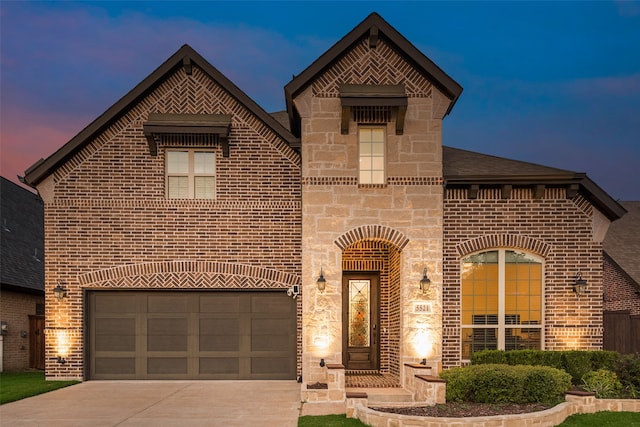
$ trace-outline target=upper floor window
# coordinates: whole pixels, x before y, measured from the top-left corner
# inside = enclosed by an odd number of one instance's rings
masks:
[[[385,184],[385,129],[382,127],[361,127],[359,130],[359,184]]]
[[[166,152],[166,194],[169,199],[215,199],[215,152],[189,149],[173,149]]]
[[[474,254],[462,260],[462,360],[469,360],[475,351],[487,349],[511,350],[520,349],[542,349],[543,291],[543,267],[542,260],[531,254],[505,249],[500,249]]]

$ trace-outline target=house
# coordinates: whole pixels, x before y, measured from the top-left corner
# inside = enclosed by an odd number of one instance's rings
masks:
[[[640,201],[627,201],[620,204],[628,211],[624,217],[612,224],[604,240],[604,332],[604,341],[603,345],[605,349],[618,351],[622,353],[636,353],[640,351]]]
[[[25,182],[37,188],[44,201],[46,223],[47,377],[92,379],[299,379],[304,400],[344,401],[347,386],[412,387],[414,370],[436,374],[442,369],[467,363],[472,353],[483,348],[602,349],[603,307],[602,241],[610,224],[626,211],[584,174],[481,154],[442,145],[442,125],[463,91],[461,86],[374,12],[284,86],[287,112],[270,115],[190,47],[186,45],[58,151],[26,170]],[[307,385],[328,384],[328,392],[307,391]]]
[[[44,271],[45,267],[44,250],[44,240],[43,203],[38,195],[0,176],[0,212],[1,220],[0,231],[1,235],[0,246],[0,319],[1,324],[0,345],[0,371],[18,371],[30,368],[44,369]]]

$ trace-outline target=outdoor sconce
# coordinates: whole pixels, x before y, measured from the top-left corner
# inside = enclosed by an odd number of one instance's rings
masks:
[[[586,292],[587,282],[582,278],[581,273],[577,273],[579,274],[575,277],[575,283],[573,287],[573,291],[579,296],[584,294]]]
[[[426,358],[423,358],[420,363],[422,365],[426,366],[427,363]]]
[[[431,282],[427,275],[427,268],[425,267],[423,271],[423,276],[421,280],[420,281],[419,286],[422,293],[426,293],[429,290]]]
[[[57,357],[57,362],[61,364],[66,364],[66,359],[64,357],[60,356]]]
[[[323,271],[321,267],[321,271],[320,275],[317,280],[317,287],[319,292],[322,293],[323,293],[326,287],[326,280],[323,275]]]
[[[63,282],[59,281],[58,285],[53,289],[54,296],[60,301],[66,297],[67,293],[66,289],[62,286]]]
[[[320,367],[324,367],[326,365],[325,362],[324,358],[321,358],[320,361]]]

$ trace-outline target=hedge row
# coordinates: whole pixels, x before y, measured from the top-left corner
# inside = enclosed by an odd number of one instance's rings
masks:
[[[563,370],[571,375],[571,380],[574,385],[581,384],[583,375],[601,369],[614,370],[620,356],[617,352],[609,351],[580,351],[576,350],[566,351],[520,350],[505,351],[501,350],[484,350],[473,353],[471,360],[472,365],[494,364],[547,366]]]
[[[447,381],[446,394],[446,401],[458,401],[484,403],[539,403],[554,404],[563,400],[565,392],[571,388],[571,376],[562,370],[546,366],[528,366],[522,365],[516,366],[493,364],[483,364],[451,369],[441,372],[440,376]]]

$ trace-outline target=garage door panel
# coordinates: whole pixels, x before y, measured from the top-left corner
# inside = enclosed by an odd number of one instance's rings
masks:
[[[131,375],[135,374],[135,369],[136,361],[135,357],[124,358],[120,357],[116,358],[104,357],[95,358],[95,370],[96,374],[123,375]]]
[[[182,295],[162,294],[160,295],[150,295],[147,300],[148,308],[148,313],[185,313],[191,311],[189,295]]]
[[[228,374],[239,375],[240,362],[237,357],[218,357],[214,358],[202,357],[199,360],[199,372],[202,374]]]
[[[136,313],[138,309],[136,303],[136,299],[134,295],[116,294],[115,293],[111,295],[102,295],[95,300],[95,304],[94,313]]]
[[[172,357],[174,358],[167,357],[157,358],[153,357],[147,359],[147,374],[181,374],[185,375],[188,373],[187,368],[188,359],[184,357]]]
[[[283,292],[227,291],[99,291],[89,292],[89,315],[88,319],[89,339],[89,378],[94,379],[294,379],[296,347],[295,302]],[[120,300],[125,302],[126,309],[118,310]]]
[[[199,303],[200,313],[237,313],[241,311],[241,301],[242,295],[202,295]]]

